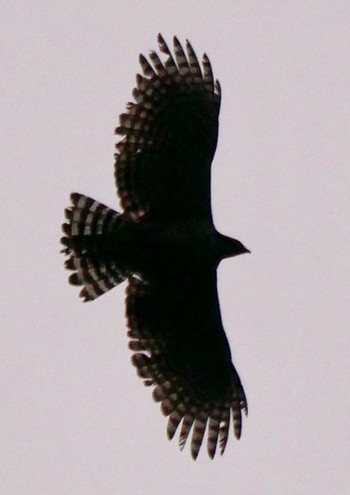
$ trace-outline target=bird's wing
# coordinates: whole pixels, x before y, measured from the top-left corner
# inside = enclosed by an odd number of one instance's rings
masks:
[[[204,54],[200,65],[192,47],[187,40],[185,51],[175,36],[174,41],[174,57],[163,39],[159,34],[158,39],[160,51],[166,56],[163,63],[155,51],[150,53],[151,64],[144,56],[140,55],[140,60],[143,76],[137,74],[137,86],[133,92],[135,102],[129,103],[127,112],[120,116],[120,123],[115,132],[123,137],[117,145],[115,173],[117,187],[122,207],[137,219],[147,213],[153,220],[169,224],[194,219],[208,222],[212,222],[210,196],[210,166],[216,148],[218,132],[218,119],[221,93],[219,82],[214,80],[209,58]]]
[[[197,457],[207,426],[207,449],[210,457],[213,458],[218,444],[221,452],[226,448],[231,417],[234,435],[239,438],[241,434],[241,410],[247,411],[246,398],[238,375],[232,363],[230,350],[222,324],[217,291],[215,270],[204,270],[200,266],[191,268],[191,272],[185,275],[164,275],[164,279],[146,280],[136,277],[130,278],[127,290],[126,307],[130,341],[129,346],[134,352],[132,360],[140,376],[145,380],[145,385],[154,385],[153,398],[160,403],[163,413],[169,417],[167,431],[169,439],[173,437],[181,422],[179,442],[183,448],[193,425],[191,444],[192,457]]]

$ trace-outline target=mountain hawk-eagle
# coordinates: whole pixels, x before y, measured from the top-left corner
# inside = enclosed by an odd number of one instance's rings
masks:
[[[248,252],[241,242],[218,233],[214,227],[211,209],[210,170],[217,143],[221,91],[219,82],[214,80],[209,58],[204,54],[200,63],[190,43],[186,42],[185,51],[175,36],[173,55],[160,34],[157,42],[164,61],[153,51],[148,60],[140,54],[140,62],[143,75],[137,75],[137,85],[133,92],[134,101],[128,104],[126,113],[121,114],[116,134],[122,136],[116,147],[115,176],[118,194],[123,212],[119,213],[92,199],[76,192],[71,195],[72,205],[66,211],[67,222],[63,226],[63,251],[67,256],[66,267],[74,272],[69,277],[71,284],[83,286],[80,294],[84,301],[91,301],[126,280],[126,312],[130,348],[133,352],[132,361],[146,385],[153,385],[153,398],[160,402],[163,413],[168,417],[167,435],[172,438],[180,424],[179,444],[183,447],[192,428],[191,451],[193,458],[197,457],[207,428],[207,448],[210,458],[214,457],[218,445],[222,454],[227,444],[231,420],[236,438],[241,436],[242,410],[247,412],[247,404],[241,381],[231,360],[230,348],[222,325],[217,288],[217,268],[222,259]]]

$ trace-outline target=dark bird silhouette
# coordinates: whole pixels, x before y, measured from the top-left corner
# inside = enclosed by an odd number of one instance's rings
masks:
[[[140,60],[143,75],[137,75],[137,85],[133,92],[134,102],[128,104],[126,113],[121,114],[116,133],[122,137],[116,146],[115,179],[123,213],[119,213],[92,199],[76,192],[71,195],[72,205],[66,211],[67,222],[63,226],[63,251],[68,258],[65,267],[73,271],[68,280],[74,285],[83,286],[79,296],[89,302],[126,280],[126,312],[130,348],[133,352],[132,361],[144,383],[153,386],[153,396],[168,419],[167,435],[171,440],[179,426],[179,444],[183,448],[192,428],[191,451],[193,458],[197,457],[207,428],[207,448],[210,458],[214,457],[218,444],[221,454],[225,449],[232,420],[234,436],[241,438],[242,411],[247,412],[247,404],[241,381],[232,363],[229,345],[222,325],[217,288],[217,268],[222,259],[249,252],[241,242],[218,233],[214,227],[211,209],[210,170],[217,143],[221,92],[219,82],[214,80],[209,58],[204,54],[200,64],[190,43],[186,42],[185,51],[175,36],[173,55],[160,34],[157,42],[164,61],[154,51],[149,54],[150,63],[142,54]]]

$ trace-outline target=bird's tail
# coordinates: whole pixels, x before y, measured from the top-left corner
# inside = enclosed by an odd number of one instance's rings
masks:
[[[106,206],[82,194],[74,193],[71,196],[72,205],[64,211],[68,222],[61,225],[65,236],[60,240],[64,246],[63,253],[69,257],[64,264],[66,268],[73,271],[69,278],[70,284],[83,286],[80,295],[85,301],[93,300],[120,283],[128,276],[127,271],[117,264],[109,249],[111,236],[122,219],[120,214]]]

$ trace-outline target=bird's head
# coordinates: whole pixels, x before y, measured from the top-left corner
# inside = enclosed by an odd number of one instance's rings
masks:
[[[219,248],[220,258],[223,259],[236,256],[242,254],[246,253],[250,253],[250,250],[245,247],[241,242],[235,239],[220,234]]]

